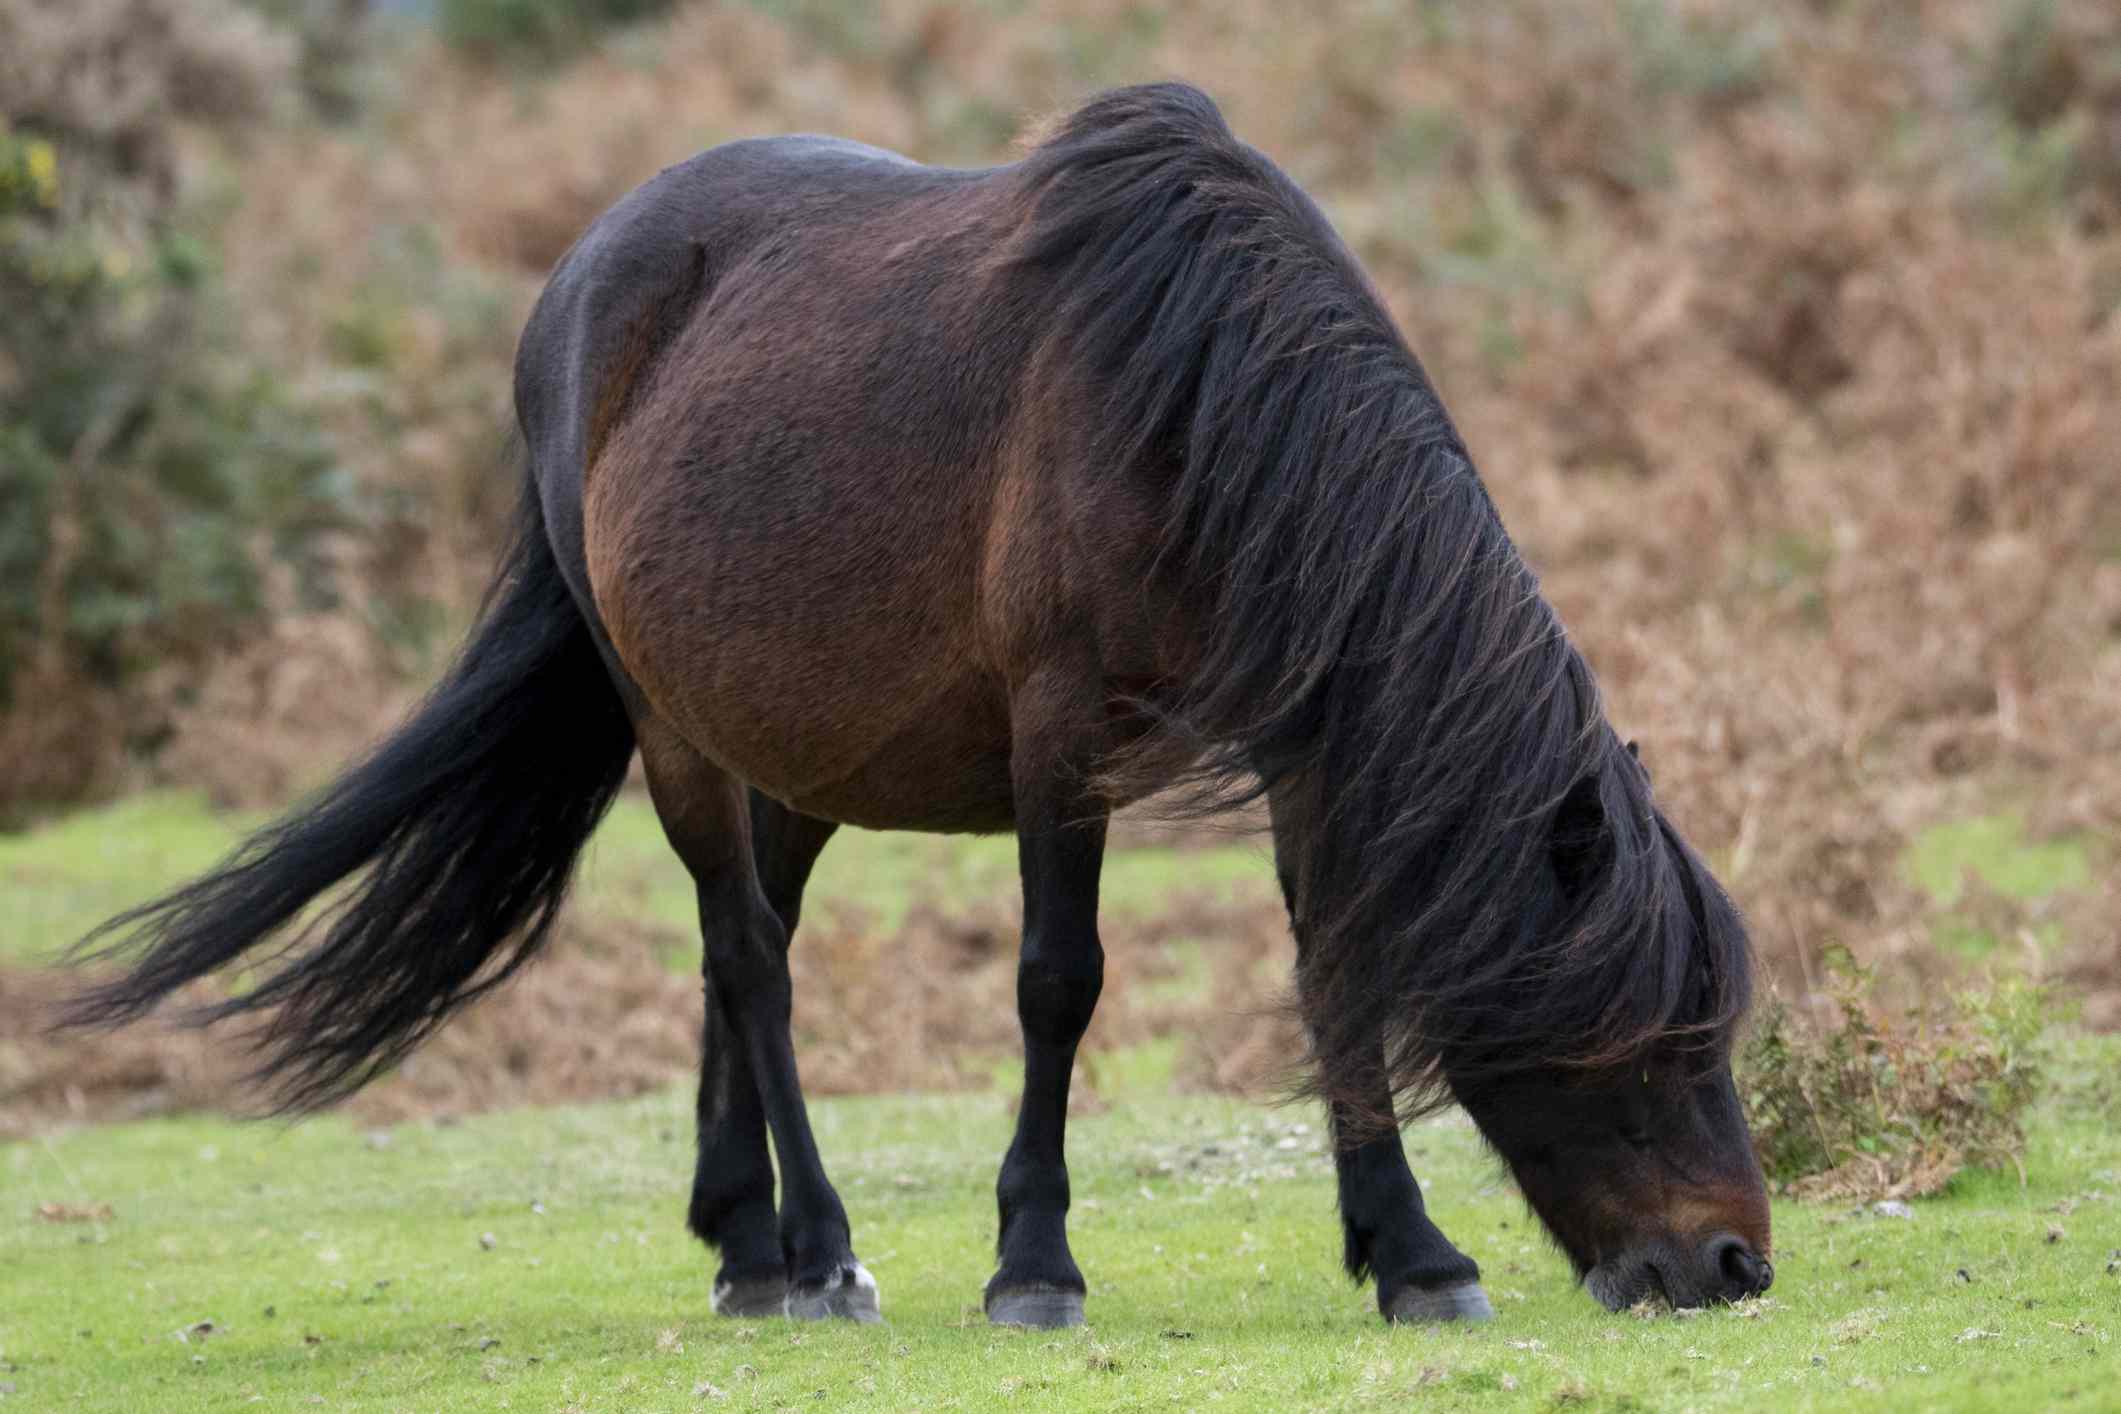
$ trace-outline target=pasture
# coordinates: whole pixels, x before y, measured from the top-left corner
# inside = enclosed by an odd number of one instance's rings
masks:
[[[966,1055],[961,1093],[820,1099],[815,1123],[885,1303],[883,1328],[720,1320],[706,1308],[712,1260],[681,1227],[691,1160],[691,1095],[682,1080],[631,1100],[389,1120],[387,1110],[283,1124],[178,1116],[46,1131],[0,1149],[0,1381],[23,1407],[378,1409],[1359,1408],[1390,1401],[1430,1409],[2106,1409],[2121,1371],[2119,1043],[2058,1032],[2050,1095],[2032,1120],[2025,1174],[1968,1172],[1905,1220],[1846,1205],[1776,1203],[1776,1285],[1768,1297],[1713,1312],[1606,1314],[1584,1295],[1464,1119],[1451,1114],[1410,1129],[1406,1143],[1436,1220],[1481,1264],[1499,1319],[1479,1328],[1388,1329],[1338,1270],[1332,1176],[1316,1112],[1201,1092],[1177,1079],[1184,1042],[1169,1034],[1095,1050],[1082,1064],[1096,1098],[1070,1124],[1076,1248],[1090,1282],[1088,1329],[1058,1334],[997,1331],[979,1315],[979,1285],[991,1265],[993,1167],[1008,1137],[1016,1078],[1006,1051]],[[38,928],[9,927],[6,951],[19,963],[124,893],[148,891],[215,856],[237,823],[181,796],[142,798],[0,846],[0,882]],[[1008,881],[991,843],[853,835],[819,868],[819,912],[902,918],[909,888],[975,916]],[[1239,901],[1266,887],[1257,844],[1231,840],[1203,851],[1144,844],[1114,852],[1116,937],[1162,893],[1210,884]],[[643,804],[627,797],[592,848],[581,910],[652,925],[678,875],[674,863],[638,847]],[[1962,846],[1963,828],[1927,843],[1925,861]],[[2033,888],[2057,883],[2005,850]],[[1188,946],[1146,934],[1150,952]]]
[[[1480,1328],[1387,1328],[1338,1271],[1331,1177],[1313,1116],[1212,1097],[1170,1095],[1151,1084],[1107,1095],[1110,1108],[1071,1127],[1077,1253],[1090,1280],[1089,1327],[1070,1333],[1019,1333],[987,1327],[977,1297],[991,1259],[993,1164],[1010,1126],[1006,1096],[990,1094],[821,1100],[815,1118],[884,1298],[885,1326],[720,1320],[706,1310],[709,1259],[679,1225],[690,1164],[690,1097],[676,1090],[630,1102],[369,1129],[335,1116],[288,1130],[199,1119],[157,1120],[10,1146],[0,1158],[0,1216],[10,1257],[0,1271],[0,1377],[26,1408],[206,1410],[261,1398],[268,1408],[540,1410],[1354,1408],[1390,1402],[1423,1409],[2112,1409],[2121,1368],[2117,1132],[2083,1090],[2039,1115],[2024,1188],[2012,1174],[1968,1175],[1906,1220],[1799,1204],[1777,1205],[1777,1287],[1743,1306],[1692,1314],[1607,1315],[1580,1292],[1465,1125],[1438,1120],[1407,1135],[1437,1218],[1482,1263],[1499,1318]],[[2074,1047],[2068,1061],[2079,1082],[2113,1075],[2121,1047]],[[36,1216],[46,1202],[108,1216],[56,1222]]]
[[[1775,8],[1722,0],[1142,4],[1130,0],[135,0],[0,8],[0,1166],[0,1414],[7,1409],[926,1409],[2121,1410],[2121,420],[2121,12],[2096,0],[1867,0]],[[1449,406],[1485,488],[1669,813],[1745,914],[1766,987],[1831,1051],[1842,963],[1875,977],[1880,1048],[1843,1067],[1857,1089],[1894,1055],[1978,1108],[1983,1010],[1940,1044],[1920,1008],[2031,978],[2051,1019],[2033,1060],[2021,1165],[1967,1170],[1903,1206],[1774,1195],[1773,1289],[1729,1307],[1602,1311],[1461,1111],[1405,1131],[1429,1212],[1480,1267],[1494,1322],[1391,1329],[1345,1275],[1322,1107],[1275,1103],[1303,1042],[1281,999],[1295,954],[1264,835],[1116,820],[1098,897],[1106,980],[1067,1095],[1074,1249],[1088,1283],[1086,1329],[989,1327],[980,1288],[996,1264],[995,1178],[1027,1085],[1016,1003],[1022,908],[1017,840],[841,831],[812,877],[792,957],[793,1036],[820,1148],[881,1291],[884,1326],[717,1318],[707,1302],[717,1260],[685,1229],[702,1015],[696,890],[666,844],[638,764],[593,838],[548,955],[334,1112],[295,1124],[249,1120],[238,1046],[154,1025],[52,1037],[56,951],[113,912],[190,879],[389,730],[474,620],[517,486],[495,468],[525,316],[579,233],[634,184],[704,148],[759,134],[836,133],[948,167],[1011,162],[1093,91],[1170,77],[1193,81],[1318,203]],[[1819,1137],[1837,1172],[1931,1149],[1905,1113]],[[486,778],[505,795],[559,756],[529,749]],[[180,1002],[247,994],[260,970],[187,983]],[[812,680],[875,686],[901,654]]]

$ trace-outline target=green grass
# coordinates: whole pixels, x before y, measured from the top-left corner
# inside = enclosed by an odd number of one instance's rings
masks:
[[[993,1094],[821,1101],[813,1108],[822,1144],[886,1300],[882,1330],[722,1322],[707,1311],[710,1261],[681,1227],[690,1160],[689,1102],[678,1092],[629,1103],[401,1127],[381,1141],[331,1117],[290,1128],[185,1118],[89,1130],[0,1149],[0,1398],[34,1408],[614,1409],[807,1408],[1294,1409],[1406,1403],[1429,1409],[2121,1409],[2121,1276],[2108,1271],[2121,1244],[2121,1130],[2112,1087],[2121,1041],[2070,1041],[2054,1066],[2066,1083],[2031,1123],[2026,1177],[1972,1172],[1902,1221],[1831,1207],[1777,1205],[1777,1285],[1768,1300],[1682,1319],[1606,1315],[1585,1298],[1463,1122],[1436,1121],[1408,1133],[1435,1218],[1483,1267],[1500,1319],[1483,1329],[1387,1330],[1338,1273],[1332,1182],[1314,1114],[1169,1094],[1174,1040],[1095,1058],[1097,1089],[1113,1107],[1071,1124],[1077,1254],[1092,1282],[1089,1330],[1053,1335],[993,1331],[978,1318],[977,1295],[991,1264],[993,1174],[1009,1130],[1010,1065]],[[107,913],[211,863],[243,825],[186,796],[155,794],[0,842],[0,885],[10,902],[0,955],[41,956]],[[1006,896],[1015,869],[1011,842],[847,833],[825,854],[812,905],[857,910],[888,928],[916,905]],[[585,903],[690,930],[691,894],[643,802],[628,798],[598,836],[585,877]],[[1925,882],[1977,872],[1996,890],[2070,888],[2089,864],[2063,847],[2021,846],[2022,830],[1976,822],[1923,837],[1909,864]],[[1150,909],[1177,889],[1270,886],[1256,842],[1206,851],[1116,851],[1104,891],[1113,910]],[[40,1204],[111,1205],[109,1220],[56,1223],[35,1216]],[[216,1333],[181,1341],[176,1333],[210,1319]]]
[[[235,841],[236,822],[211,812],[203,795],[183,791],[136,795],[109,806],[75,813],[32,831],[0,835],[0,893],[7,901],[5,921],[0,921],[0,959],[19,962],[42,961],[116,911],[209,866]]]
[[[8,900],[7,917],[0,925],[0,961],[44,961],[104,918],[207,869],[264,815],[217,813],[196,793],[155,792],[74,814],[20,835],[0,835],[0,891]],[[1017,862],[1013,837],[944,837],[843,829],[823,854],[806,899],[806,914],[855,913],[884,930],[896,928],[918,901],[953,903],[1014,896]],[[687,966],[697,922],[691,881],[669,849],[645,796],[629,794],[618,802],[585,853],[580,907],[657,924],[688,940]],[[1149,914],[1178,893],[1238,888],[1272,898],[1271,869],[1260,841],[1235,839],[1215,847],[1187,850],[1158,847],[1114,849],[1108,857],[1101,896],[1111,914]]]
[[[2121,1372],[2121,1278],[2106,1271],[2121,1225],[2113,1200],[2121,1139],[2088,1101],[2051,1106],[2035,1127],[2028,1178],[1969,1174],[1908,1221],[1784,1204],[1776,1209],[1778,1282],[1769,1300],[1683,1319],[1607,1315],[1581,1293],[1465,1126],[1446,1119],[1408,1132],[1435,1218],[1482,1264],[1500,1317],[1486,1328],[1387,1330],[1337,1272],[1332,1180],[1311,1114],[1143,1092],[1071,1126],[1077,1254],[1091,1280],[1089,1330],[1058,1334],[1000,1333],[980,1322],[976,1302],[991,1261],[992,1179],[1010,1119],[996,1095],[827,1101],[814,1106],[821,1143],[854,1218],[858,1248],[882,1284],[888,1326],[868,1329],[722,1321],[707,1311],[709,1260],[681,1228],[691,1146],[685,1097],[398,1128],[383,1143],[334,1118],[286,1128],[179,1119],[88,1131],[0,1150],[0,1380],[30,1407],[183,1410],[238,1406],[392,1409],[991,1408],[1020,1400],[1045,1409],[1339,1408],[1406,1400],[1426,1409],[2113,1409]],[[31,1216],[40,1202],[112,1205],[106,1222],[54,1224]],[[2121,1048],[2107,1041],[2075,1048],[2077,1073],[2112,1075]],[[208,1319],[219,1333],[186,1343],[174,1334]]]
[[[2027,839],[2023,817],[2012,814],[1998,814],[1933,825],[1914,838],[1905,863],[1915,882],[1937,903],[1948,908],[1962,899],[1969,874],[2008,899],[2028,900],[2088,886],[2092,870],[2086,843],[2076,838],[2036,841]]]
[[[805,895],[805,916],[855,912],[883,931],[895,930],[918,903],[955,905],[974,900],[1012,898],[1017,885],[1017,848],[1013,836],[941,836],[842,829],[827,846]],[[621,799],[592,842],[585,857],[582,882],[584,906],[629,911],[690,935],[697,925],[692,885],[664,841],[659,824],[644,797]],[[1185,850],[1157,847],[1114,849],[1108,855],[1101,883],[1101,905],[1112,913],[1149,914],[1178,893],[1240,887],[1271,897],[1271,867],[1262,841],[1235,839],[1229,844]]]
[[[264,816],[216,812],[195,792],[153,792],[74,814],[27,833],[0,836],[0,887],[9,899],[9,916],[0,929],[0,958],[22,961],[45,959],[113,912],[192,876],[217,859]],[[897,927],[916,904],[1010,898],[1017,871],[1012,837],[946,837],[850,830],[836,836],[819,863],[805,906],[812,913],[856,913],[886,931]],[[2021,817],[1999,814],[1934,825],[1917,836],[1904,861],[1911,878],[1943,909],[1961,900],[1969,874],[2006,898],[2027,899],[2087,887],[2093,866],[2082,840],[2028,841]],[[618,802],[584,855],[582,906],[659,924],[689,939],[696,925],[691,883],[669,850],[646,798],[630,794]],[[1179,892],[1252,889],[1270,897],[1271,874],[1262,843],[1237,839],[1205,849],[1132,848],[1111,852],[1101,890],[1108,911],[1146,915]]]
[[[1970,880],[2001,897],[2023,903],[2079,891],[2091,885],[2093,865],[2091,849],[2082,837],[2028,840],[2023,817],[2009,812],[1935,824],[1915,835],[1902,862],[1909,876],[1940,910],[1930,932],[1942,950],[1978,962],[1997,952],[1998,939],[1990,929],[1955,912],[1965,900]],[[2044,952],[2057,952],[2065,940],[2061,929],[2053,923],[2038,923],[2025,930]]]

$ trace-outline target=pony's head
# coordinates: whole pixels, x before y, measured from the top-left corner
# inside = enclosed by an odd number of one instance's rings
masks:
[[[1592,1074],[1528,1071],[1516,1077],[1468,1086],[1459,1097],[1484,1134],[1509,1165],[1527,1201],[1563,1249],[1592,1295],[1610,1310],[1621,1310],[1646,1297],[1661,1296],[1678,1308],[1757,1295],[1772,1283],[1768,1200],[1727,1064],[1702,1072],[1683,1065],[1660,1072],[1655,1061],[1642,1068],[1615,1068]]]
[[[1553,816],[1547,839],[1547,868],[1523,914],[1523,953],[1536,959],[1596,946],[1608,962],[1573,975],[1565,962],[1552,973],[1563,985],[1546,985],[1538,965],[1498,984],[1492,1001],[1550,1029],[1552,1048],[1504,1056],[1476,1039],[1439,1057],[1443,1080],[1511,1170],[1526,1200],[1558,1242],[1595,1298],[1615,1311],[1655,1295],[1683,1308],[1758,1295],[1772,1282],[1768,1196],[1730,1070],[1730,1034],[1746,1000],[1748,950],[1742,921],[1702,863],[1656,810],[1631,749],[1572,787]]]
[[[1466,1109],[1597,1300],[1615,1310],[1657,1294],[1683,1308],[1758,1294],[1772,1281],[1767,1193],[1730,1071],[1731,1038],[1750,1001],[1751,954],[1741,918],[1703,864],[1656,808],[1640,765],[1599,721],[1576,780],[1509,838],[1493,833],[1494,855],[1439,874],[1434,867],[1410,869],[1396,910],[1388,893],[1378,898],[1388,919],[1418,923],[1382,948],[1357,947],[1329,906],[1310,911],[1328,926],[1310,928],[1298,981],[1318,1066],[1316,1086],[1344,1110],[1385,1123],[1454,1100]],[[1434,927],[1439,898],[1456,895],[1455,931]]]
[[[1111,93],[1072,118],[1022,164],[1032,209],[1014,258],[1054,288],[1073,351],[1101,388],[1099,465],[1133,468],[1165,498],[1166,536],[1151,569],[1189,620],[1171,630],[1183,662],[1142,706],[1156,727],[1103,773],[1116,799],[1189,784],[1211,805],[1265,793],[1273,808],[1276,863],[1299,936],[1297,997],[1314,1050],[1315,1087],[1346,1116],[1392,1120],[1459,1098],[1518,1175],[1525,1193],[1603,1301],[1624,1305],[1658,1285],[1682,1305],[1762,1289],[1768,1277],[1765,1193],[1729,1076],[1729,1039],[1749,1000],[1750,953],[1735,909],[1651,802],[1647,777],[1606,723],[1594,680],[1510,539],[1434,389],[1346,247],[1296,184],[1232,135],[1204,94],[1171,84]]]

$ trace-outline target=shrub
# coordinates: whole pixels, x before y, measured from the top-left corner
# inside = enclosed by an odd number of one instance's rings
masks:
[[[1964,1167],[2019,1166],[2025,1144],[2019,1118],[2042,1087],[2034,1046],[2048,1012],[2043,988],[2020,978],[2007,979],[1982,990],[1967,990],[1900,1019],[1891,1018],[1873,995],[1871,974],[1839,951],[1830,958],[1830,995],[1838,1020],[1828,1025],[1803,1024],[1779,996],[1771,1000],[1740,1060],[1739,1085],[1766,1173],[1796,1196],[1822,1199],[1904,1197],[1937,1193]]]
[[[439,0],[435,18],[441,34],[454,46],[487,59],[524,59],[549,62],[565,57],[570,50],[586,44],[601,31],[652,17],[669,9],[673,0]]]
[[[368,99],[373,82],[371,71],[377,63],[372,23],[373,0],[245,0],[248,5],[294,42],[296,53],[295,71],[299,86],[311,109],[326,121],[345,122],[357,116]]]
[[[284,604],[325,595],[324,533],[345,520],[349,495],[319,430],[270,368],[238,344],[209,245],[179,220],[182,192],[168,128],[171,116],[218,120],[257,117],[286,69],[288,51],[247,11],[163,0],[113,0],[70,8],[31,5],[0,19],[10,110],[0,122],[0,384],[0,818],[88,793],[123,751],[156,745],[170,704],[186,693],[206,655]]]

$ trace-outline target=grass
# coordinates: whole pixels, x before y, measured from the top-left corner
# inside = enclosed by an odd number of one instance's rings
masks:
[[[1997,814],[1938,824],[1925,829],[1913,840],[1905,863],[1913,879],[1936,903],[1948,907],[1961,900],[1969,874],[2007,898],[2026,900],[2086,887],[2092,879],[2088,846],[2080,839],[2029,840],[2022,816]]]
[[[0,931],[0,960],[33,961],[47,958],[106,917],[208,867],[263,816],[215,812],[200,793],[161,790],[72,814],[30,832],[0,836],[0,886],[9,895],[9,921]],[[895,930],[919,900],[1007,897],[1015,885],[1016,849],[1011,837],[946,837],[848,830],[836,836],[819,863],[805,905],[811,912],[861,912],[883,931]],[[1903,863],[1910,876],[1941,910],[1958,903],[1970,875],[2006,898],[2025,900],[2081,889],[2091,881],[2091,854],[2082,839],[2029,840],[2021,817],[1998,813],[1934,825],[1916,836]],[[691,883],[668,848],[646,798],[630,793],[618,802],[586,852],[581,884],[584,907],[658,924],[689,938],[696,924]],[[1235,838],[1228,844],[1185,850],[1142,846],[1112,851],[1103,876],[1102,901],[1113,912],[1147,914],[1176,890],[1252,889],[1269,898],[1272,877],[1262,842]]]
[[[2067,1039],[2051,1067],[2062,1083],[2028,1122],[2027,1177],[1969,1171],[1900,1220],[1841,1205],[1776,1204],[1778,1282],[1769,1299],[1687,1318],[1608,1316],[1585,1298],[1469,1128],[1450,1117],[1409,1130],[1408,1145],[1437,1221],[1481,1264],[1500,1319],[1483,1329],[1388,1330],[1338,1272],[1332,1179],[1315,1114],[1170,1093],[1176,1043],[1169,1039],[1097,1058],[1095,1087],[1110,1107],[1071,1124],[1077,1254],[1092,1282],[1087,1331],[1033,1335],[988,1329],[976,1303],[991,1262],[993,1173],[1008,1136],[1011,1066],[994,1092],[818,1101],[813,1116],[891,1322],[878,1330],[722,1322],[706,1306],[712,1264],[681,1226],[691,1158],[689,1101],[681,1089],[628,1103],[512,1113],[369,1134],[339,1117],[283,1128],[192,1117],[82,1130],[0,1149],[0,1396],[36,1407],[183,1410],[242,1404],[357,1409],[984,1408],[1026,1401],[1044,1409],[1343,1408],[1395,1401],[1432,1409],[1993,1409],[2114,1407],[2121,1325],[2121,1124],[2113,1089],[2121,1039]],[[188,796],[155,794],[0,842],[11,921],[0,955],[40,956],[101,916],[212,861],[243,826]],[[849,833],[826,852],[813,896],[891,925],[920,903],[964,902],[1006,891],[1014,865],[1011,843]],[[690,893],[642,801],[624,800],[598,837],[584,883],[588,903],[689,927]],[[1257,843],[1115,852],[1105,893],[1112,909],[1146,908],[1177,886],[1270,887]],[[1972,868],[1992,887],[2068,887],[2081,866],[1977,821],[1920,842],[1909,868],[1939,878]]]
[[[0,1151],[0,1379],[34,1407],[187,1410],[242,1404],[355,1409],[989,1408],[1020,1400],[1044,1409],[1339,1408],[1409,1398],[1430,1409],[1992,1409],[2113,1407],[2121,1291],[2108,1251],[2121,1237],[2112,1202],[2121,1137],[2083,1098],[2053,1105],[2036,1124],[2028,1179],[1970,1173],[1906,1221],[1817,1206],[1777,1206],[1777,1285],[1770,1299],[1686,1319],[1606,1315],[1579,1292],[1466,1126],[1447,1119],[1411,1129],[1407,1140],[1437,1219],[1483,1266],[1500,1318],[1483,1329],[1387,1330],[1337,1272],[1332,1180],[1312,1115],[1142,1092],[1072,1125],[1076,1252],[1092,1281],[1089,1330],[1058,1334],[999,1333],[980,1322],[976,1301],[991,1260],[992,1178],[1010,1121],[996,1095],[838,1100],[814,1106],[821,1143],[851,1209],[859,1248],[882,1285],[888,1326],[869,1329],[724,1322],[707,1312],[708,1261],[680,1224],[690,1158],[688,1104],[675,1092],[627,1104],[501,1115],[369,1136],[330,1117],[288,1129],[182,1119],[87,1131]],[[33,1216],[42,1202],[111,1207],[107,1220],[60,1223]],[[2112,1074],[2121,1046],[2074,1044],[2077,1074]]]
[[[1907,874],[1937,908],[1930,933],[1941,950],[1978,963],[1996,955],[2001,940],[1989,920],[1964,915],[1971,885],[2009,902],[2028,903],[2077,894],[2093,882],[2094,855],[2083,836],[2030,839],[2022,815],[2005,812],[1940,823],[1924,829],[1913,838],[1902,862]],[[2043,953],[2056,954],[2066,940],[2058,923],[2032,922],[2021,930]]]
[[[64,817],[34,831],[0,837],[0,889],[8,899],[8,918],[0,928],[0,961],[43,962],[120,908],[145,899],[206,869],[264,816],[216,813],[198,792],[152,792]],[[848,829],[827,846],[806,897],[806,913],[861,912],[879,929],[894,930],[919,900],[961,901],[1014,896],[1017,850],[1012,837],[942,837]],[[684,963],[691,967],[697,919],[691,882],[669,849],[645,796],[629,794],[618,802],[587,850],[581,880],[581,908],[661,925],[687,940]],[[1148,914],[1175,891],[1250,889],[1271,900],[1273,879],[1263,842],[1237,839],[1207,848],[1134,847],[1110,852],[1101,895],[1109,912]]]
[[[201,793],[158,792],[132,796],[110,806],[74,813],[30,832],[0,835],[0,891],[8,900],[6,922],[0,925],[0,961],[41,962],[114,912],[209,866],[234,842],[236,824],[212,813]]]
[[[805,895],[805,914],[858,911],[884,932],[895,930],[916,904],[1012,896],[1017,885],[1017,847],[1013,836],[941,836],[842,829],[827,846]],[[644,797],[629,796],[621,800],[593,840],[584,861],[584,906],[628,910],[691,936],[697,924],[692,885],[663,840],[660,826]],[[1272,872],[1263,841],[1236,839],[1229,843],[1205,848],[1134,847],[1109,851],[1102,878],[1100,900],[1108,911],[1149,914],[1174,891],[1253,887],[1271,898]]]

